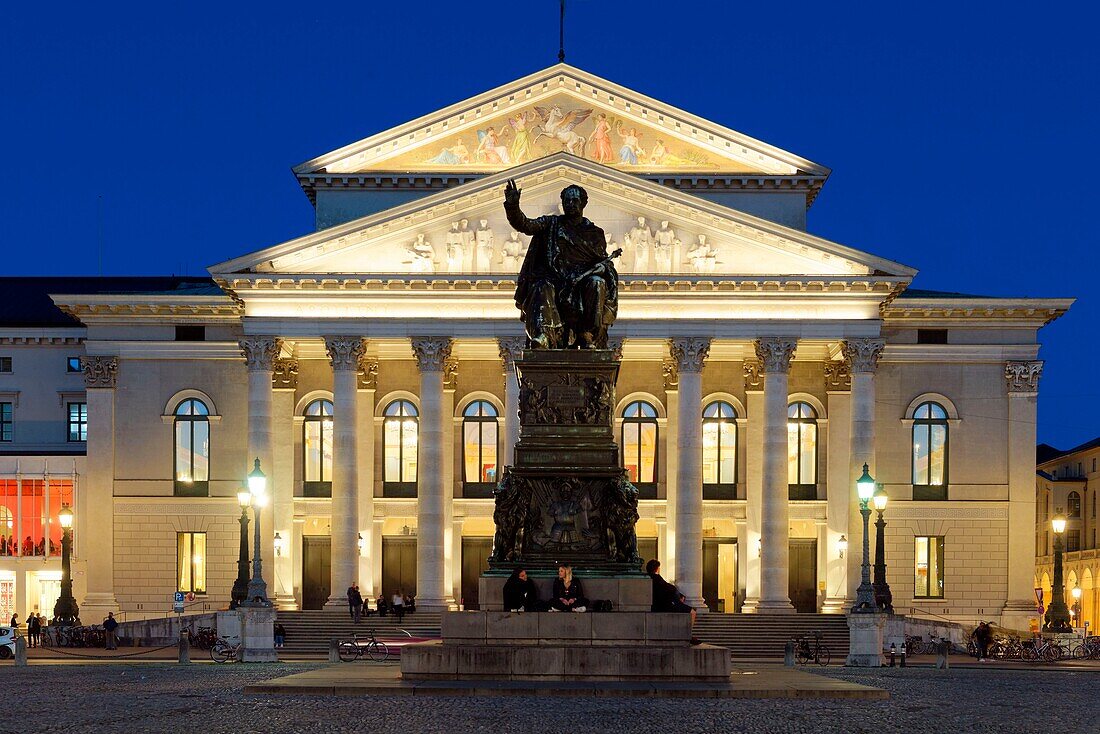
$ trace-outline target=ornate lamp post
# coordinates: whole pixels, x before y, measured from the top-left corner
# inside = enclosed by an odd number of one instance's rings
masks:
[[[888,501],[888,495],[882,486],[878,486],[873,494],[872,499],[877,514],[876,527],[876,541],[873,590],[876,606],[883,611],[890,614],[894,612],[892,605],[892,593],[886,579],[886,567],[884,555],[884,532],[886,525],[883,515]]]
[[[254,462],[254,469],[248,474],[248,484],[254,516],[254,540],[253,575],[247,586],[247,599],[243,602],[244,606],[270,607],[271,603],[266,594],[266,584],[262,577],[260,515],[262,508],[267,504],[266,489],[266,477],[260,468],[260,461],[257,457]]]
[[[248,540],[248,509],[251,505],[252,499],[251,491],[242,488],[237,494],[238,501],[241,508],[241,515],[239,519],[240,527],[240,543],[238,564],[238,572],[232,588],[229,610],[235,609],[248,598],[249,575]]]
[[[869,475],[868,464],[864,463],[863,472],[856,482],[857,495],[860,501],[860,510],[863,520],[863,552],[861,570],[861,582],[857,590],[856,602],[850,611],[853,613],[873,613],[877,611],[870,573],[869,520],[871,512],[869,504],[875,490],[876,485],[874,479]]]
[[[67,506],[61,509],[58,515],[59,521],[62,528],[62,568],[61,593],[54,607],[52,623],[57,626],[68,626],[79,625],[79,609],[72,592],[71,562],[73,511]]]
[[[1084,627],[1084,622],[1082,621],[1081,614],[1082,609],[1081,604],[1082,591],[1078,583],[1074,587],[1071,591],[1071,595],[1074,599],[1073,606],[1074,616],[1077,627]]]
[[[1065,602],[1065,590],[1063,576],[1063,546],[1061,537],[1065,530],[1067,521],[1065,515],[1057,514],[1052,519],[1052,528],[1054,532],[1054,575],[1052,587],[1052,598],[1045,616],[1045,622],[1042,628],[1044,632],[1072,632],[1069,610]]]

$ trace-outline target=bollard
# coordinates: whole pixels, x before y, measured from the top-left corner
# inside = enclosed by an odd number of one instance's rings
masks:
[[[949,669],[949,660],[950,642],[945,639],[941,639],[937,646],[937,650],[938,656],[936,666],[937,669],[945,670]]]
[[[795,641],[792,638],[785,643],[784,664],[787,667],[794,667],[795,663]]]
[[[339,653],[339,649],[340,641],[335,638],[330,638],[329,657],[329,662],[331,663],[340,662]]]
[[[895,667],[897,649],[895,643],[891,643],[889,651],[889,667]]]
[[[14,641],[15,647],[15,665],[20,667],[28,665],[27,656],[27,646],[26,639],[22,636],[17,636]]]
[[[905,644],[903,644],[900,649],[900,667],[905,669],[906,665],[907,648]]]
[[[188,633],[186,629],[181,629],[180,631],[178,647],[178,663],[182,664],[186,664],[190,663],[189,651],[190,647],[189,642]]]

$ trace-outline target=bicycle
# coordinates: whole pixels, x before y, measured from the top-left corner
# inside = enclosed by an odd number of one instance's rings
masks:
[[[187,631],[189,644],[198,649],[211,649],[218,639],[215,629],[213,627],[199,626],[197,634],[193,627],[189,627]]]
[[[220,637],[213,645],[210,649],[210,654],[211,658],[214,662],[219,664],[231,661],[240,662],[243,649],[243,640],[236,644],[231,643],[226,637]]]
[[[340,642],[338,648],[338,652],[341,662],[351,662],[365,655],[374,662],[383,662],[389,657],[389,651],[386,644],[376,639],[374,631],[372,630],[366,635],[353,634],[353,640]]]
[[[1023,641],[1021,659],[1032,661],[1054,662],[1062,658],[1065,653],[1062,647],[1057,643],[1052,641],[1039,639]]]
[[[910,656],[914,655],[931,654],[935,654],[935,642],[931,640],[926,641],[922,636],[912,636],[906,635],[905,640],[906,654]]]
[[[821,633],[815,631],[812,635],[812,641],[809,635],[796,639],[796,657],[799,664],[806,664],[812,661],[822,666],[827,666],[831,658],[828,648],[821,643]]]

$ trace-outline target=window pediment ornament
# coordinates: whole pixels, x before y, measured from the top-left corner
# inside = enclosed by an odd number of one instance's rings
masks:
[[[691,337],[676,337],[669,340],[670,353],[678,372],[701,372],[710,350],[711,338]]]
[[[118,357],[96,356],[81,357],[81,365],[86,388],[115,388],[117,383],[117,377],[119,362]]]
[[[296,390],[298,382],[298,360],[293,358],[279,358],[274,360],[272,367],[272,389]]]
[[[436,372],[443,371],[445,362],[450,358],[454,340],[450,337],[413,337],[411,341],[414,354],[419,368],[421,372]]]
[[[847,362],[834,361],[824,362],[824,377],[827,390],[836,391],[845,391],[851,389],[851,371]]]
[[[333,369],[343,371],[359,369],[359,364],[366,346],[365,341],[362,337],[354,336],[324,336],[326,350]]]
[[[797,339],[781,337],[768,337],[754,340],[753,344],[758,358],[765,374],[776,373],[789,373],[790,365],[797,346]]]
[[[368,359],[364,357],[359,360],[359,365],[357,377],[357,390],[377,390],[379,368],[379,361],[376,359]]]
[[[1034,361],[1009,361],[1005,363],[1005,376],[1009,393],[1037,393],[1039,380],[1043,369],[1044,362],[1040,360]]]
[[[872,373],[876,370],[878,362],[885,345],[885,340],[878,338],[868,338],[866,339],[856,339],[844,340],[841,344],[842,352],[852,374],[861,373]]]
[[[274,361],[278,358],[282,345],[282,340],[273,336],[248,336],[239,340],[239,345],[249,371],[273,371]]]

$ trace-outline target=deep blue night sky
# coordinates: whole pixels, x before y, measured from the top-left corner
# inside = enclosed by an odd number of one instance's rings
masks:
[[[569,0],[566,59],[575,66],[829,166],[835,171],[810,212],[810,232],[919,268],[915,287],[983,294],[1079,298],[1069,315],[1043,330],[1040,439],[1065,449],[1100,434],[1090,334],[1100,312],[1093,289],[1100,107],[1095,19],[1051,5],[944,3],[895,4],[668,2]],[[2,274],[97,274],[101,241],[103,274],[201,274],[208,265],[309,232],[312,210],[288,169],[297,163],[555,63],[558,3],[336,2],[318,3],[15,3],[0,24],[0,47],[6,174],[0,182]]]

